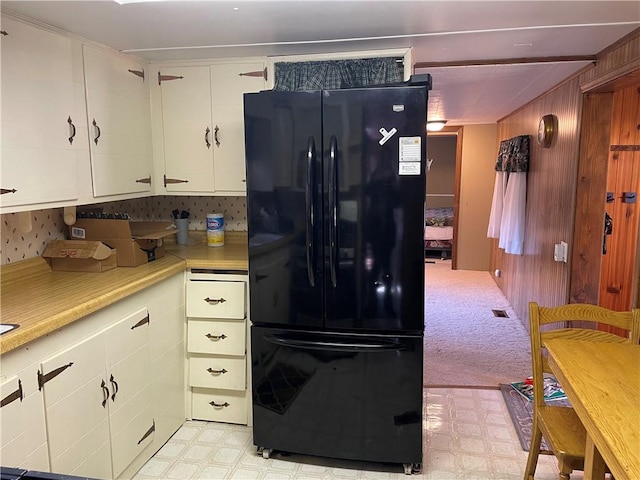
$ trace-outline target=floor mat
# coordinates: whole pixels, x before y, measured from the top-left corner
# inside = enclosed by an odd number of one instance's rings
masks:
[[[529,451],[531,439],[533,423],[533,406],[532,402],[526,399],[507,384],[500,384],[500,390],[505,401],[506,405],[522,447],[524,451]],[[552,404],[560,406],[570,406],[570,402],[566,399],[562,400],[555,400]],[[549,453],[549,449],[543,437],[541,445],[541,452]]]

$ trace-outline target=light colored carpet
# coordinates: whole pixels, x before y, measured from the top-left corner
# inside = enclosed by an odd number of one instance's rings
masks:
[[[451,270],[449,260],[425,264],[425,327],[424,386],[454,386],[498,388],[499,384],[520,381],[531,374],[531,364],[529,336],[509,303],[491,277],[489,272]],[[505,310],[510,318],[496,318],[491,309]]]

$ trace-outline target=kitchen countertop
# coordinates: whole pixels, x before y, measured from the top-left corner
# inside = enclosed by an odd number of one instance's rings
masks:
[[[225,232],[225,245],[220,247],[208,247],[206,243],[206,231],[191,231],[186,245],[179,245],[175,243],[175,236],[165,238],[164,247],[166,251],[185,260],[187,269],[194,268],[233,271],[248,271],[248,261],[247,232]]]
[[[18,324],[19,327],[0,336],[0,354],[6,353],[82,318],[115,302],[182,271],[192,268],[246,272],[248,268],[247,232],[226,232],[224,247],[207,247],[205,232],[190,232],[189,246],[177,245],[170,239],[166,239],[164,245],[167,255],[152,262],[136,267],[120,267],[101,273],[71,272],[52,271],[46,260],[41,256],[1,267],[0,304],[1,321],[5,324]]]

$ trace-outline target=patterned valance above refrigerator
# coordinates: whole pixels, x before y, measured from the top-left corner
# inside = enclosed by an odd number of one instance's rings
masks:
[[[290,91],[353,88],[403,82],[403,68],[402,59],[391,57],[376,58],[296,62],[281,62],[275,63],[275,71],[274,90]]]

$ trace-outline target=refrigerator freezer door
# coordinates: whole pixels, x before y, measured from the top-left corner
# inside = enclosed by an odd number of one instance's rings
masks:
[[[396,463],[422,463],[422,336],[381,336],[347,335],[279,330],[253,326],[252,331],[252,361],[254,444],[261,447],[290,452],[346,459]]]
[[[323,326],[322,200],[322,186],[321,93],[317,92],[265,92],[244,95],[249,254],[251,318],[253,323],[304,327]]]
[[[424,247],[423,243],[425,190],[427,89],[423,87],[388,87],[364,89],[323,91],[323,136],[325,191],[325,246],[326,328],[330,330],[382,332],[422,332],[424,316]]]

